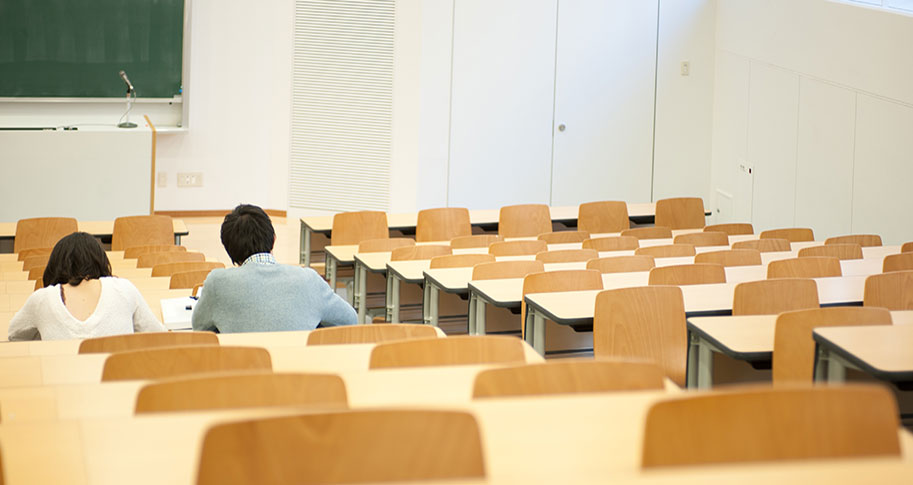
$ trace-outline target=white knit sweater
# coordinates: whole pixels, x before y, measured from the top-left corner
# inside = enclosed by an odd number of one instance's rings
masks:
[[[81,321],[72,316],[61,299],[60,286],[55,285],[36,290],[12,319],[9,326],[9,340],[45,340],[78,339],[131,333],[136,332],[165,331],[166,329],[157,319],[135,286],[127,280],[115,277],[100,277],[101,293],[95,310],[85,321]]]

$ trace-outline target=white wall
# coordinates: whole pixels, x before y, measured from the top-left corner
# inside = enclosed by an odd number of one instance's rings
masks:
[[[280,0],[256,3],[191,0],[189,82],[185,89],[188,106],[188,133],[162,134],[158,136],[157,170],[168,174],[168,187],[156,189],[156,210],[203,210],[228,209],[241,202],[257,204],[267,208],[283,210],[287,208],[292,45],[294,5],[293,0]],[[203,188],[176,188],[177,172],[203,172]]]
[[[913,239],[913,227],[904,208],[913,203],[913,197],[900,180],[910,179],[913,146],[908,135],[913,119],[913,61],[908,49],[913,43],[913,17],[825,0],[726,0],[719,2],[717,14],[717,52],[713,126],[712,207],[722,209],[717,221],[752,220],[756,230],[793,225],[813,227],[817,239],[853,232],[876,232],[889,244]],[[732,194],[732,201],[719,194]],[[751,176],[742,167],[753,169]]]

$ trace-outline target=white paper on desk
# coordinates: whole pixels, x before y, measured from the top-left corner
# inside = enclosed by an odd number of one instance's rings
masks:
[[[191,323],[192,309],[198,301],[189,297],[181,297],[177,298],[162,299],[161,304],[163,320],[164,325],[170,330],[189,330],[192,328]],[[191,310],[186,310],[189,305]]]

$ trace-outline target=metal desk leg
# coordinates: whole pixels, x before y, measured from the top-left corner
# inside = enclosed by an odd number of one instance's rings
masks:
[[[363,265],[356,261],[355,264],[355,273],[358,283],[354,292],[354,301],[355,307],[358,313],[358,324],[365,324],[366,310],[366,281],[367,273],[366,269]]]
[[[424,304],[423,309],[425,316],[424,320],[426,324],[429,324],[435,327],[439,327],[439,296],[440,298],[439,288],[435,285],[426,280],[426,281],[423,293],[424,297]]]
[[[300,234],[299,249],[300,247],[299,263],[309,267],[310,265],[311,239],[312,231],[305,225],[303,221],[300,221]]]
[[[328,254],[327,255],[325,267],[325,277],[329,283],[332,290],[335,294],[337,287],[337,277],[338,261],[333,257]]]
[[[475,312],[476,310],[475,325],[476,335],[486,335],[486,318],[487,302],[483,299],[477,296],[476,297],[476,303]]]
[[[846,371],[847,365],[840,357],[819,346],[817,353],[817,362],[815,368],[815,381],[823,381],[825,377],[820,375],[823,367],[826,374],[826,381],[831,384],[839,384],[845,382]]]
[[[387,291],[385,296],[386,308],[386,322],[399,322],[400,292],[400,281],[392,272],[388,271],[387,276]]]
[[[477,335],[476,324],[476,311],[477,301],[475,295],[470,290],[469,294],[468,313],[467,317],[468,321],[468,335]]]
[[[686,379],[686,387],[690,388],[707,389],[712,388],[713,370],[713,347],[702,339],[696,334],[689,332],[689,341],[688,364]]]
[[[174,234],[174,244],[177,246],[181,245],[181,235],[179,234]]]
[[[699,360],[698,356],[700,345],[700,339],[696,335],[689,331],[688,336],[687,368],[686,373],[686,388],[697,388],[697,376],[699,364]]]
[[[544,357],[545,353],[544,349],[545,329],[545,319],[534,310],[527,308],[525,327],[524,333],[526,342],[538,353]]]

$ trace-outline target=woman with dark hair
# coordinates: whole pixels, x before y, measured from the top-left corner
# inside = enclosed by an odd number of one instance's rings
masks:
[[[112,276],[111,265],[102,247],[94,237],[84,232],[75,232],[61,239],[54,247],[43,275],[44,288],[35,291],[12,319],[9,326],[9,340],[50,340],[86,338],[149,331],[166,331],[165,327],[159,322],[134,285],[127,280]]]

